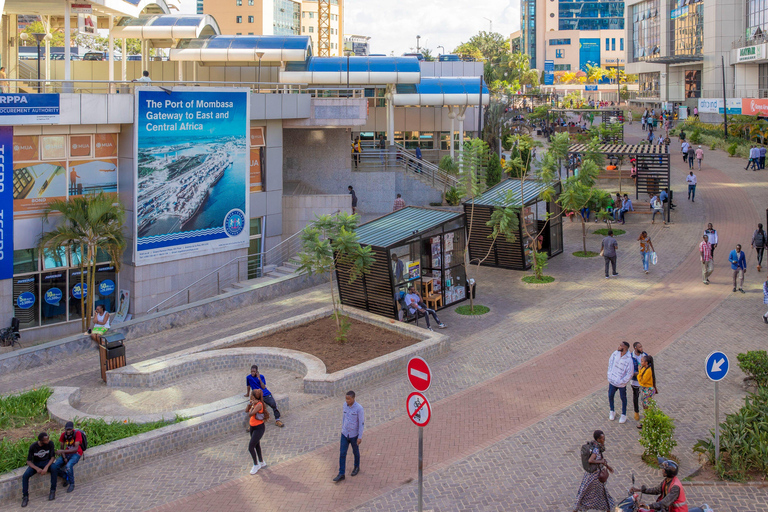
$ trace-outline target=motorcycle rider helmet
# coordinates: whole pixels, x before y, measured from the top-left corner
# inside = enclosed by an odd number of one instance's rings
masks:
[[[679,466],[675,461],[663,458],[664,457],[657,457],[657,461],[661,469],[663,469],[667,478],[672,478],[678,476]]]

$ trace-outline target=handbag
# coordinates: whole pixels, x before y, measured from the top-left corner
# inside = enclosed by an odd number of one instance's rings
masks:
[[[655,251],[654,250],[651,254],[651,261],[653,265],[656,265],[657,263],[657,255]]]
[[[608,469],[604,466],[602,466],[599,472],[598,477],[598,478],[601,483],[606,483],[609,477],[609,473]]]
[[[600,253],[599,251],[599,256],[603,257],[604,255],[604,248],[601,248]]]

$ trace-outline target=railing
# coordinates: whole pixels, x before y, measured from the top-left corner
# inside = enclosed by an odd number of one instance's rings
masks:
[[[356,154],[352,153],[353,163],[353,171],[362,172],[370,172],[383,171],[394,168],[401,168],[409,173],[419,174],[424,181],[430,183],[432,187],[438,189],[454,187],[458,185],[458,179],[442,170],[435,164],[424,159],[417,158],[415,154],[406,149],[401,144],[397,143],[393,146],[388,146],[385,150],[377,147],[363,147],[363,151],[359,156],[359,162],[355,165]]]
[[[761,35],[747,39],[740,38],[732,43],[732,49],[735,49],[762,44],[768,42],[768,38],[765,34],[761,34]]]

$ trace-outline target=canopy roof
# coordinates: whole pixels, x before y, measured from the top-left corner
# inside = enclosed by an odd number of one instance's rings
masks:
[[[303,61],[310,57],[312,53],[310,37],[304,36],[288,36],[216,35],[211,37],[202,39],[190,39],[181,41],[176,48],[170,49],[170,61],[221,62],[250,62],[273,63]]]
[[[540,194],[548,187],[545,183],[539,180],[525,180],[522,184],[522,197],[521,194],[521,179],[511,178],[501,182],[474,199],[474,205],[485,206],[496,206],[500,207],[517,206],[523,206],[538,201]],[[467,205],[473,204],[469,201],[463,204]]]
[[[668,148],[666,144],[637,144],[633,145],[625,144],[604,144],[599,146],[599,152],[608,155],[627,155],[648,154],[659,155],[668,154]],[[589,151],[588,144],[576,144],[569,147],[569,153],[581,153]]]
[[[359,244],[385,248],[393,246],[429,231],[449,221],[462,217],[464,213],[443,210],[413,207],[407,207],[359,226],[356,231]]]
[[[92,6],[93,15],[108,15],[137,17],[142,14],[157,14],[169,12],[169,4],[164,0],[89,0],[84,2]],[[30,15],[28,14],[49,15],[55,18],[62,18],[65,13],[65,2],[60,0],[5,0],[3,8],[3,14]],[[173,4],[171,8],[177,8]]]
[[[285,71],[281,73],[280,82],[289,84],[304,83],[334,85],[343,85],[348,83],[352,85],[414,84],[419,82],[421,75],[419,63],[417,57],[398,57],[353,56],[349,57],[311,57],[303,62],[293,62],[286,64]]]
[[[138,18],[122,17],[112,31],[115,37],[123,37],[143,39],[160,39],[164,40],[189,39],[219,35],[220,31],[218,25],[212,16],[192,14],[188,15],[168,14],[144,16]]]
[[[417,84],[403,84],[397,85],[395,93],[393,97],[395,106],[408,106],[412,105],[427,106],[460,105],[478,105],[480,100],[480,93],[481,77],[425,77]],[[483,81],[483,104],[487,106],[490,102],[489,92]]]

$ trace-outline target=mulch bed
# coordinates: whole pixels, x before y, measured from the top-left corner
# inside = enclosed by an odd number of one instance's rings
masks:
[[[336,341],[336,323],[332,317],[326,317],[291,329],[222,348],[257,347],[271,347],[291,349],[308,353],[317,357],[325,363],[328,373],[336,372],[417,343],[421,340],[350,318],[351,327],[348,331],[346,343],[341,344]]]
[[[40,422],[30,422],[30,424],[23,427],[12,428],[5,430],[0,430],[0,437],[10,443],[14,442],[24,438],[32,438],[36,439],[39,433],[43,432],[47,432],[50,438],[58,443],[59,436],[63,430],[63,426],[52,420]]]

